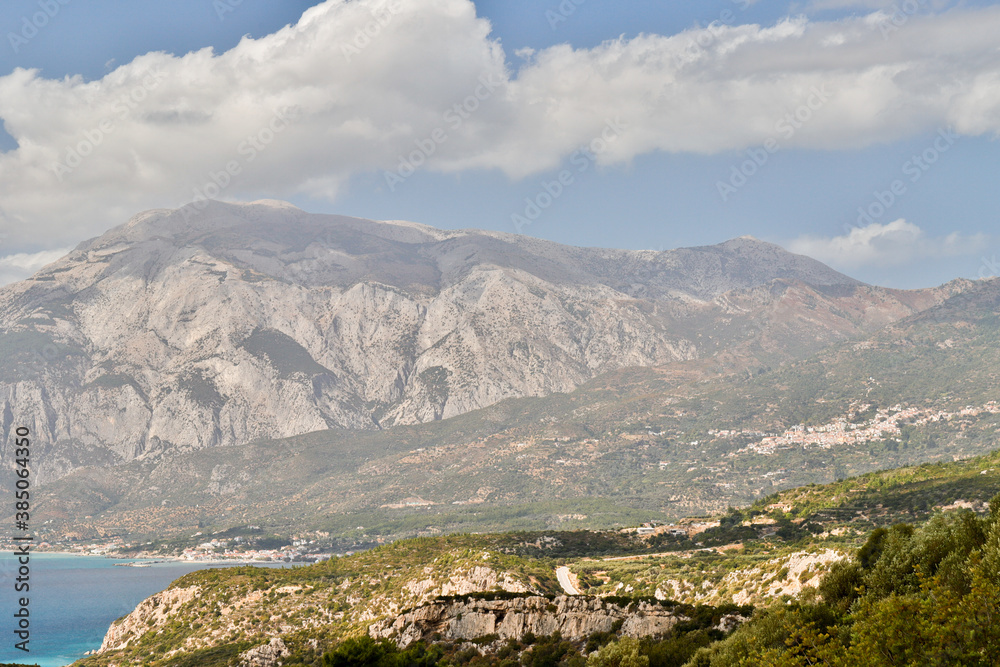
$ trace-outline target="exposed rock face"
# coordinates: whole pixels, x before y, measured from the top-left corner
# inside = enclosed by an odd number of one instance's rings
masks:
[[[402,615],[392,621],[379,622],[371,626],[369,634],[375,638],[391,638],[401,647],[439,635],[443,640],[468,640],[494,635],[501,639],[520,638],[530,632],[540,636],[558,632],[565,638],[571,640],[583,639],[595,632],[610,632],[620,620],[620,634],[632,637],[664,636],[678,623],[688,619],[665,607],[643,602],[628,608],[594,598],[562,596],[551,600],[545,597],[528,597],[505,600],[477,600],[433,603]]]
[[[822,576],[812,576],[804,580],[804,575],[809,572],[819,574],[828,570],[830,565],[845,559],[847,555],[832,549],[828,549],[818,553],[796,552],[782,559],[776,559],[769,564],[781,563],[785,576],[779,578],[774,573],[766,574],[758,568],[731,573],[724,579],[724,583],[731,584],[741,580],[755,582],[758,588],[755,595],[745,589],[733,595],[733,602],[740,605],[751,604],[762,598],[773,598],[784,594],[797,596],[807,587],[818,587]]]
[[[734,359],[793,356],[889,322],[942,301],[943,291],[905,293],[864,286],[810,259],[746,237],[711,247],[662,252],[579,249],[508,234],[472,231],[445,232],[421,225],[308,214],[286,204],[263,202],[146,212],[73,251],[29,280],[0,289],[0,407],[5,447],[13,424],[30,426],[39,442],[37,480],[41,484],[86,465],[109,466],[171,452],[244,443],[331,428],[378,428],[450,417],[509,398],[568,391],[599,374],[627,367],[660,365],[732,351]]]
[[[179,622],[196,631],[175,643],[174,654],[214,646],[231,636],[241,636],[258,644],[240,654],[240,667],[273,667],[293,653],[285,643],[290,633],[339,625],[341,630],[352,627],[365,627],[375,619],[393,618],[403,609],[426,604],[442,595],[491,592],[495,594],[538,594],[519,573],[498,569],[489,562],[490,552],[476,552],[474,561],[436,569],[433,565],[419,566],[410,562],[402,566],[412,568],[409,576],[397,580],[400,584],[398,589],[380,590],[383,580],[381,571],[345,578],[335,588],[298,583],[246,589],[194,585],[162,591],[145,599],[129,614],[111,624],[98,653],[114,655],[113,651],[144,646],[144,640]],[[313,638],[309,640],[315,650],[319,640]]]
[[[171,589],[158,593],[144,600],[128,615],[112,624],[106,634],[98,653],[121,649],[129,646],[132,641],[137,640],[150,629],[165,625],[172,621],[177,607],[191,601],[200,595],[201,591],[200,587],[195,587]]]
[[[528,588],[523,583],[515,579],[508,573],[498,574],[494,569],[482,566],[472,568],[466,572],[460,572],[450,577],[449,581],[442,585],[440,594],[444,596],[463,595],[481,591],[501,590],[514,593],[528,593]]]
[[[291,654],[282,639],[278,638],[274,638],[267,644],[253,648],[240,655],[240,667],[276,667],[281,664],[281,660]]]

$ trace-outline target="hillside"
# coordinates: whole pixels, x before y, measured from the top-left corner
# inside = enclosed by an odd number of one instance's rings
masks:
[[[877,484],[878,475],[791,491],[760,504],[704,521],[681,524],[688,534],[681,538],[664,529],[644,538],[632,531],[519,533],[420,538],[298,569],[262,570],[247,567],[199,572],[181,578],[111,626],[99,655],[78,662],[81,667],[260,664],[267,665],[376,664],[371,656],[403,649],[431,664],[503,664],[507,657],[529,665],[554,652],[567,661],[610,646],[633,647],[656,665],[735,665],[733,654],[757,664],[794,664],[795,655],[827,656],[853,651],[853,664],[891,664],[883,661],[866,662],[856,652],[893,639],[861,617],[844,616],[848,604],[861,604],[883,619],[904,598],[938,615],[964,595],[966,605],[996,605],[983,589],[960,583],[979,576],[975,559],[968,560],[968,545],[998,530],[978,497],[1000,490],[1000,472],[988,468],[1000,455],[994,453],[978,460],[895,471],[892,483]],[[878,510],[901,505],[893,499],[928,486],[976,503],[980,510],[916,515],[916,526],[886,529],[897,518]],[[855,489],[852,504],[866,513],[865,522],[816,511]],[[556,566],[566,564],[586,595],[565,596],[555,578]],[[944,575],[930,584],[939,598],[922,598],[917,563],[927,575]],[[959,641],[969,656],[982,655],[981,640],[972,635]],[[846,579],[868,582],[869,592],[860,595],[841,585]],[[808,633],[839,625],[845,632],[818,639]],[[358,642],[364,635],[392,640],[387,644]],[[940,651],[932,644],[910,649],[899,642],[896,650],[907,650]],[[786,637],[812,637],[811,643],[785,642]],[[357,656],[337,664],[336,653]],[[901,549],[910,558],[899,565]],[[935,626],[947,629],[956,619]]]
[[[818,583],[820,575],[862,543],[875,530],[902,523],[922,525],[943,512],[969,511],[984,515],[1000,491],[1000,450],[959,462],[927,464],[871,473],[824,485],[816,484],[776,493],[746,507],[714,517],[684,521],[677,525],[684,533],[675,536],[667,526],[633,545],[618,544],[619,552],[630,556],[610,557],[612,550],[604,549],[603,558],[577,560],[571,567],[583,584],[582,592],[593,595],[627,594],[670,598],[690,603],[721,604],[729,603],[763,605],[787,595],[795,596]]]
[[[344,430],[380,430],[456,417],[509,399],[572,392],[594,378],[625,369],[674,367],[734,373],[802,358],[836,342],[863,335],[942,302],[967,284],[907,292],[864,285],[815,261],[747,237],[714,246],[657,252],[574,248],[522,236],[473,230],[443,231],[422,225],[309,214],[279,201],[149,211],[81,246],[28,280],[0,289],[0,395],[5,443],[13,423],[30,427],[40,444],[35,473],[40,485],[82,468],[98,469],[331,429],[331,440]]]

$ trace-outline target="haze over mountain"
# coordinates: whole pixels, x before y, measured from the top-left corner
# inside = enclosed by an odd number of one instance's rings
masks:
[[[510,398],[566,392],[601,374],[632,367],[663,367],[677,362],[708,360],[731,372],[797,359],[839,340],[871,331],[937,304],[965,287],[957,283],[933,290],[901,291],[864,285],[813,260],[746,236],[715,246],[659,252],[577,248],[510,234],[472,230],[442,231],[424,225],[309,214],[279,201],[148,211],[77,248],[27,281],[0,288],[0,395],[4,443],[15,424],[32,427],[45,454],[38,457],[38,480],[48,482],[85,465],[105,466],[207,447],[233,445],[333,428],[376,429],[448,418]]]

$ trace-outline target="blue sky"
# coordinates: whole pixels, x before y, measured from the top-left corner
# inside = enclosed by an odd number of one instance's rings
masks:
[[[59,253],[146,208],[179,206],[207,191],[229,163],[237,167],[217,196],[222,199],[284,198],[307,210],[381,219],[406,219],[446,228],[474,227],[529,234],[574,245],[661,249],[716,243],[746,233],[812,255],[862,280],[897,287],[919,287],[1000,273],[998,157],[1000,65],[995,42],[1000,16],[993,3],[918,1],[896,13],[882,0],[817,0],[797,3],[726,1],[695,3],[584,0],[399,0],[399,11],[383,0],[313,2],[246,0],[132,0],[14,0],[0,5],[0,116],[10,131],[0,139],[0,283],[22,277]],[[283,130],[252,158],[244,142],[274,123]],[[420,160],[412,176],[399,163],[416,149]],[[448,110],[471,99],[476,108],[461,118]],[[274,117],[281,109],[295,110],[288,128]],[[80,144],[89,153],[73,163]],[[375,35],[357,40],[362,27]]]

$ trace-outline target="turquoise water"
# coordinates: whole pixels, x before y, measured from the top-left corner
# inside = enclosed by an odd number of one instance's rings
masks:
[[[14,649],[16,622],[13,615],[17,610],[17,599],[25,594],[15,592],[16,563],[13,555],[4,552],[0,557],[0,662],[36,663],[43,667],[61,667],[83,657],[86,651],[99,648],[104,635],[112,621],[132,611],[141,600],[167,587],[171,581],[190,572],[207,568],[204,564],[178,563],[163,563],[141,568],[113,566],[118,561],[101,557],[31,554],[30,591],[31,635],[30,654]]]

